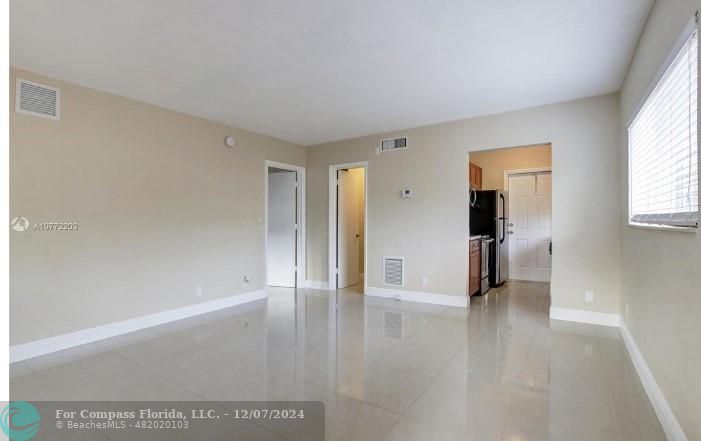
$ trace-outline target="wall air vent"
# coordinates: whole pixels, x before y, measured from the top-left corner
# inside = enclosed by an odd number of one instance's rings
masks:
[[[384,285],[400,287],[404,285],[404,257],[383,257],[383,279]]]
[[[381,141],[380,147],[380,151],[383,152],[391,151],[402,150],[407,148],[407,137],[399,137],[398,138],[386,139]]]
[[[58,120],[60,119],[59,109],[60,101],[60,90],[52,87],[35,83],[21,79],[17,79],[16,85],[15,106],[16,112]]]

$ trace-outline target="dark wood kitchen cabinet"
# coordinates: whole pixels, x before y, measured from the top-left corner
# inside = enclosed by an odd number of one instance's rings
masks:
[[[481,261],[480,240],[470,240],[468,244],[469,255],[468,262],[468,295],[471,296],[476,294],[480,291],[481,273]]]
[[[477,165],[470,162],[469,165],[469,177],[470,189],[478,190],[482,190],[482,171],[481,167],[477,166]]]

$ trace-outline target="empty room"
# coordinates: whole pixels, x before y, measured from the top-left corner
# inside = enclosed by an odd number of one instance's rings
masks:
[[[7,286],[2,302],[1,435],[10,440],[120,440],[557,441],[701,441],[701,237],[699,233],[698,0],[370,1],[165,1],[9,0],[4,129],[9,149],[5,157]]]

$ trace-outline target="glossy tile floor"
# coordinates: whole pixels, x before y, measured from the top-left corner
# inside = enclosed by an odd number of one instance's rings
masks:
[[[269,299],[11,365],[11,393],[13,399],[39,400],[321,400],[327,405],[327,440],[496,440],[511,441],[542,440],[630,441],[665,440],[664,435],[627,354],[617,329],[548,320],[548,287],[544,284],[511,282],[483,297],[472,299],[470,310],[365,297],[353,288],[334,293],[310,290],[269,289]]]

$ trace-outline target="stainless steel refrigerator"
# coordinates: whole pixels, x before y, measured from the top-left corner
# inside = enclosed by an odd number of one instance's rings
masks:
[[[498,286],[508,279],[508,238],[509,212],[507,193],[497,190],[483,190],[471,192],[470,204],[470,235],[486,235],[495,240],[491,245],[489,259],[489,282],[491,287]]]

